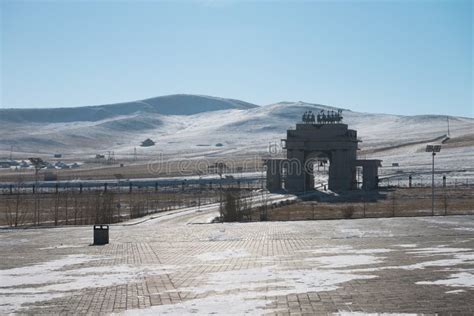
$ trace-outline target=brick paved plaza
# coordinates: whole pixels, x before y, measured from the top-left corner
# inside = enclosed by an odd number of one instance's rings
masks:
[[[134,225],[115,225],[110,228],[110,245],[92,247],[92,227],[73,227],[48,229],[0,230],[1,269],[0,274],[0,315],[14,312],[32,314],[103,314],[110,313],[192,315],[211,314],[250,314],[307,315],[339,313],[407,313],[474,314],[474,217],[466,216],[369,219],[349,220],[206,224],[215,210],[200,212],[187,212],[157,217]]]

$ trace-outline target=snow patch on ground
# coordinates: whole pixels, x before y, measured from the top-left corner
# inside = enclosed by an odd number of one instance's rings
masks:
[[[210,315],[214,314],[219,315],[242,315],[246,314],[255,315],[259,315],[270,310],[262,310],[269,303],[264,299],[258,299],[254,298],[259,294],[250,292],[245,294],[220,295],[205,297],[207,298],[189,300],[181,303],[155,306],[145,309],[128,310],[120,314],[111,314],[114,315],[168,315]]]
[[[444,224],[462,226],[468,223],[462,220],[464,219],[454,216],[455,217],[447,218],[419,218],[418,220],[436,224]]]
[[[450,258],[446,259],[442,259],[430,261],[426,261],[404,266],[400,266],[397,268],[409,270],[414,269],[423,269],[429,267],[445,267],[454,266],[462,264],[470,264],[474,263],[474,252],[469,248],[453,248],[442,246],[438,247],[424,248],[415,249],[411,249],[406,253],[409,255],[417,255],[418,257],[435,256],[449,256]]]
[[[459,228],[454,228],[454,230],[463,231],[470,231],[474,232],[474,228],[466,227],[457,227]]]
[[[464,293],[465,291],[466,290],[458,289],[460,290],[454,290],[444,292],[447,294],[455,294]]]
[[[41,248],[39,248],[39,250],[43,250],[56,249],[73,248],[84,247],[83,245],[65,245],[61,244],[61,245],[54,246],[50,246]]]
[[[199,287],[191,287],[182,290],[194,292],[196,294],[201,294],[211,292],[216,292],[221,293],[234,290],[246,291],[251,291],[263,287],[281,287],[281,289],[264,292],[261,295],[270,296],[276,296],[311,292],[328,291],[337,289],[339,284],[353,280],[375,278],[375,275],[367,275],[357,274],[342,270],[312,269],[305,269],[291,270],[281,269],[276,266],[268,267],[238,270],[228,271],[209,274],[203,278],[203,285]]]
[[[372,237],[394,237],[393,233],[389,230],[386,231],[376,230],[361,229],[355,228],[343,228],[339,230],[341,237],[348,238],[352,238],[357,237],[355,238]]]
[[[7,287],[13,287],[23,285],[43,284],[58,281],[57,277],[63,272],[58,271],[68,266],[80,264],[101,259],[100,257],[89,256],[85,255],[71,255],[58,259],[34,265],[16,268],[0,270],[0,276],[1,282],[0,289]]]
[[[208,240],[211,241],[227,241],[238,240],[238,238],[225,233],[225,229],[223,229],[221,230],[213,233],[208,236]]]
[[[2,237],[0,240],[0,245],[15,245],[21,243],[26,243],[30,242],[30,240],[25,238],[19,239],[6,239],[6,240]]]
[[[427,256],[441,254],[457,253],[470,251],[473,249],[467,248],[452,248],[446,247],[440,246],[442,247],[423,248],[419,248],[415,250],[407,252],[408,254],[412,254],[429,255]]]
[[[464,272],[459,273],[451,274],[449,279],[446,279],[434,281],[421,281],[416,283],[416,284],[425,285],[442,285],[454,287],[470,287],[470,288],[474,287],[474,275],[470,273]]]
[[[338,313],[334,313],[333,315],[342,316],[406,316],[417,315],[419,314],[401,313],[367,313],[361,312],[343,311],[339,311]]]
[[[423,269],[430,267],[452,267],[464,264],[474,264],[474,252],[469,248],[464,248],[448,247],[441,245],[438,247],[416,248],[416,244],[403,244],[398,247],[407,248],[406,255],[413,255],[417,257],[443,256],[447,258],[435,260],[424,261],[409,265],[389,266],[371,267],[367,268],[353,269],[351,273],[369,273],[383,270],[398,269],[408,270]],[[380,263],[383,257],[365,255],[361,252],[346,246],[341,247],[323,248],[313,250],[314,253],[321,253],[325,254],[332,253],[358,253],[355,255],[343,255],[327,256],[310,258],[309,260],[318,262],[326,265],[331,268],[364,265],[368,265]],[[431,281],[420,281],[415,284],[474,287],[474,276],[470,270],[462,270],[456,269],[458,273],[452,274],[450,279]],[[367,249],[367,253],[378,253],[377,249]]]
[[[319,257],[309,258],[306,260],[312,261],[316,261],[324,265],[324,267],[331,268],[341,268],[351,266],[368,265],[381,263],[385,257],[378,257],[367,255],[338,255],[336,256],[323,256]]]
[[[401,244],[396,246],[399,246],[397,247],[406,248],[416,248],[417,246],[417,244]]]
[[[336,246],[330,247],[326,246],[324,247],[313,249],[309,251],[316,254],[368,254],[385,253],[393,251],[390,249],[381,248],[367,249],[355,249],[349,246]]]
[[[460,253],[458,254],[454,254],[452,258],[421,262],[419,263],[404,266],[400,266],[397,268],[409,270],[416,269],[423,269],[429,267],[445,267],[454,266],[462,264],[474,264],[474,253]]]
[[[64,296],[73,291],[77,291],[86,288],[94,287],[95,288],[127,283],[137,279],[146,275],[156,275],[170,273],[174,267],[157,265],[143,266],[118,265],[112,266],[80,267],[80,265],[103,259],[97,256],[75,255],[71,255],[66,257],[34,265],[10,269],[0,270],[0,314],[7,314],[19,310],[23,304],[45,301]]]

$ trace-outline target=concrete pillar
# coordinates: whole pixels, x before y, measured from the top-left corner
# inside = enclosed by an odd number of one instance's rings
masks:
[[[363,184],[362,188],[365,190],[372,190],[376,188],[377,186],[376,181],[377,171],[377,167],[375,166],[364,166],[363,169]]]
[[[377,189],[378,185],[378,168],[380,165],[380,161],[374,160],[362,160],[358,162],[358,163],[362,164],[363,170],[363,182],[362,189],[367,190],[372,190]],[[409,178],[409,185],[411,188],[411,175]]]
[[[304,161],[305,155],[303,150],[292,150],[287,152],[288,159],[284,162],[284,167],[286,170],[286,178],[285,187],[287,191],[292,192],[302,192],[307,190],[305,183],[304,165]]]
[[[331,156],[329,172],[329,189],[334,191],[349,190],[352,188],[356,176],[355,171],[354,163],[355,159],[354,155],[351,150],[333,150]]]
[[[266,175],[266,185],[267,189],[271,192],[281,190],[282,188],[282,164],[284,160],[280,159],[270,159],[266,161],[266,166],[267,170]]]
[[[306,161],[305,164],[304,174],[305,180],[305,185],[306,191],[315,189],[314,188],[314,173],[313,166],[308,163],[308,161]]]

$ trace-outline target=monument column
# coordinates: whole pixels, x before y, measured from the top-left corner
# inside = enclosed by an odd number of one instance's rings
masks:
[[[354,160],[351,154],[351,150],[344,150],[338,149],[332,151],[329,170],[329,189],[334,191],[347,190],[351,189],[354,176],[353,171]]]
[[[286,177],[285,187],[287,191],[294,192],[300,192],[305,191],[305,187],[304,158],[304,151],[299,149],[292,150],[287,150],[287,161],[285,161]]]

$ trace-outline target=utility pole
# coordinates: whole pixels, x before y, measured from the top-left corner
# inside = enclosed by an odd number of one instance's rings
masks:
[[[434,152],[432,152],[432,216],[434,216],[434,185],[435,187],[434,180],[434,160],[436,153]]]
[[[27,159],[29,159],[29,160],[33,165],[35,169],[35,183],[33,187],[33,192],[35,200],[34,217],[34,223],[35,225],[39,225],[39,220],[38,199],[38,174],[40,169],[46,166],[45,162],[40,158],[38,157],[32,157]]]
[[[198,191],[198,212],[202,211],[201,210],[201,202],[202,186],[202,182],[201,184],[202,179],[202,175],[200,171],[198,171],[199,178]]]
[[[434,159],[437,152],[440,152],[441,148],[441,145],[427,145],[426,150],[426,152],[431,152],[432,154],[432,216],[434,216],[434,199],[435,201],[434,194],[435,183],[434,180]]]
[[[224,212],[223,207],[222,190],[222,181],[220,181],[219,184],[219,210],[221,218],[222,223],[224,223]]]
[[[449,116],[447,116],[447,123],[448,131],[447,135],[449,138],[450,134],[449,119]]]

